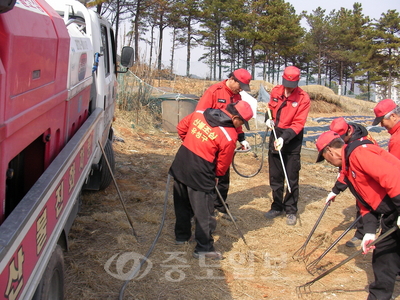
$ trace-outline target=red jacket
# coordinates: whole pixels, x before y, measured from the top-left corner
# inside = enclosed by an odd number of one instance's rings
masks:
[[[294,89],[289,97],[284,96],[284,85],[278,85],[273,88],[270,95],[270,100],[268,105],[272,113],[273,121],[274,119],[277,138],[282,137],[284,141],[284,145],[281,151],[284,152],[300,152],[303,138],[303,131],[310,108],[311,102],[308,94],[298,87]],[[273,150],[273,135],[271,135],[270,142],[270,149]]]
[[[360,141],[369,140],[375,144],[378,145],[377,143],[370,134],[365,127],[359,124],[355,123],[349,123],[349,124],[353,129],[353,133],[350,139],[347,143],[349,144],[355,141]],[[347,184],[345,180],[345,176],[343,171],[340,169],[337,180],[332,190],[333,193],[338,194],[343,191],[347,189]]]
[[[208,109],[205,111],[196,111],[182,119],[177,126],[178,132],[183,142],[176,155],[169,172],[175,179],[194,189],[206,192],[213,192],[215,185],[215,178],[224,175],[228,169],[232,161],[237,141],[237,132],[230,117],[223,110],[217,109]]]
[[[241,95],[239,94],[233,94],[231,90],[226,85],[227,80],[224,80],[209,87],[204,93],[200,99],[196,107],[196,110],[200,110],[204,111],[208,108],[221,109],[226,109],[226,106],[230,103],[235,103],[242,100]],[[241,126],[235,130],[237,130],[239,136],[238,137],[239,142],[245,140],[245,136]]]
[[[342,148],[342,168],[348,182],[349,187],[357,200],[357,204],[360,208],[360,212],[363,217],[364,229],[365,233],[375,233],[378,215],[382,214],[387,215],[400,211],[400,172],[400,160],[385,150],[374,144],[367,144],[356,146],[357,141]],[[346,160],[346,154],[348,158],[348,166]]]
[[[395,156],[400,159],[400,122],[398,122],[393,128],[388,131],[391,135],[391,137],[389,141],[388,150],[389,152]]]

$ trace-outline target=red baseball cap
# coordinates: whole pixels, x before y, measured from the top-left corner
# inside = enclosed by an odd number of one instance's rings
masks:
[[[380,123],[386,114],[390,112],[397,107],[396,103],[391,99],[385,99],[381,101],[375,106],[374,111],[376,117],[373,122],[372,125],[374,126]]]
[[[316,142],[316,146],[319,153],[318,152],[318,156],[316,162],[319,162],[324,160],[323,153],[324,148],[333,140],[337,138],[340,138],[340,135],[337,133],[331,130],[321,134],[318,138]]]
[[[253,116],[253,111],[250,105],[250,104],[245,101],[240,101],[236,102],[234,107],[235,107],[239,114],[239,115],[243,121],[245,126],[246,126],[247,130],[251,130],[250,129],[248,122]]]
[[[238,69],[233,72],[233,75],[240,85],[240,88],[245,91],[250,91],[250,87],[249,84],[252,78],[251,74],[246,70],[242,68],[240,69]]]
[[[298,86],[298,83],[300,79],[300,69],[294,66],[289,66],[285,68],[283,75],[283,86],[290,88],[294,88]]]
[[[330,126],[330,130],[335,132],[342,136],[348,131],[349,126],[348,124],[343,117],[338,117],[340,118],[336,118],[331,122]]]

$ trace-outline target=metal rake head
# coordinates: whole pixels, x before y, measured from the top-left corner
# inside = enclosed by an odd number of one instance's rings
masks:
[[[306,267],[307,272],[311,275],[315,275],[316,271],[317,273],[318,268],[315,266],[311,267]]]
[[[296,289],[296,294],[298,298],[302,298],[303,294],[306,294],[311,292],[310,285],[311,287],[312,283],[308,285],[307,285],[308,283],[305,284],[300,286],[297,286]]]
[[[304,245],[301,247],[293,253],[292,258],[294,260],[304,260],[304,258],[306,255],[306,245]]]
[[[300,290],[306,291],[307,287],[309,291],[311,291],[310,287],[317,281],[314,279],[302,285],[297,287]]]
[[[303,246],[295,252],[292,256],[292,259],[298,261],[303,261],[305,263],[307,262],[310,256],[315,250],[311,251],[310,253],[306,254],[306,246]]]
[[[318,268],[317,267],[317,266],[320,261],[320,259],[317,259],[313,261],[306,266],[306,270],[312,275],[314,275],[316,272]]]

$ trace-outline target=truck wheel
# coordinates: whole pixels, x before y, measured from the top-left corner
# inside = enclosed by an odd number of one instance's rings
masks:
[[[102,156],[100,163],[101,170],[100,183],[99,189],[102,190],[108,187],[111,183],[112,179],[112,175],[109,170],[106,160]],[[112,170],[113,174],[115,170],[115,161],[114,152],[112,146],[112,142],[108,139],[105,145],[104,150],[105,153],[108,161]]]
[[[39,284],[32,299],[33,300],[62,300],[64,297],[64,264],[63,251],[60,245],[57,245],[52,254],[45,271]]]
[[[90,175],[87,183],[85,183],[82,189],[85,190],[103,190],[109,186],[113,178],[110,172],[105,159],[104,156],[102,156],[96,168],[92,170],[92,174]],[[104,147],[104,151],[106,156],[108,160],[113,173],[115,169],[115,162],[114,153],[111,140],[107,139],[107,141]]]

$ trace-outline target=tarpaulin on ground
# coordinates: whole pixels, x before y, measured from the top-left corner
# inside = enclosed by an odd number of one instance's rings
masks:
[[[264,87],[260,83],[260,86],[258,96],[258,102],[261,102],[268,103],[270,99],[270,95],[269,94]]]
[[[257,99],[256,99],[249,94],[245,91],[241,91],[240,93],[242,100],[247,102],[250,106],[252,108],[253,114],[253,118],[256,118],[257,114]]]

